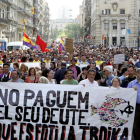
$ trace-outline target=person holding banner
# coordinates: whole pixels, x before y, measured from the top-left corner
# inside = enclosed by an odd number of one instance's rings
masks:
[[[96,71],[92,69],[90,69],[89,71],[88,69],[87,75],[87,79],[83,80],[79,83],[79,85],[88,86],[93,86],[91,87],[96,86],[100,86],[97,84],[99,83],[94,80],[95,79]]]
[[[139,140],[140,138],[140,67],[138,70],[137,68],[136,74],[137,78],[129,83],[127,87],[128,88],[135,88],[133,89],[137,90],[137,99],[136,104],[135,117],[134,121],[133,132],[135,140]]]
[[[121,81],[119,77],[115,76],[112,80],[111,82],[112,86],[111,87],[115,88],[120,89],[120,87]]]

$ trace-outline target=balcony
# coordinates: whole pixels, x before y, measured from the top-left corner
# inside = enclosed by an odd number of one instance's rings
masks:
[[[5,0],[0,0],[0,3],[5,4],[3,5],[7,6],[7,1]]]
[[[23,24],[19,24],[18,23],[17,28],[22,29],[24,29],[24,25]]]
[[[7,3],[11,5],[13,4],[13,0],[7,0]]]
[[[9,14],[8,15],[8,19],[9,21],[13,21],[14,19],[14,17]]]
[[[4,25],[8,25],[8,21],[6,19],[0,18],[0,24]]]
[[[18,7],[18,10],[25,10],[20,7]],[[19,12],[23,14],[24,14],[24,11],[17,11]]]

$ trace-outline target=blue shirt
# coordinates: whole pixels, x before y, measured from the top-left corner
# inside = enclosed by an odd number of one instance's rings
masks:
[[[106,83],[108,87],[113,85],[112,84],[111,82],[114,77],[113,73],[112,75],[111,73],[110,76],[105,78]]]
[[[138,90],[137,91],[137,102],[135,103],[140,104],[140,83],[136,80],[138,79],[136,79],[132,81],[128,84],[127,88],[133,88],[133,86],[136,86]]]
[[[125,77],[123,74],[121,77],[118,78],[122,81]]]
[[[135,63],[135,67],[140,68],[140,61],[139,61]]]
[[[14,68],[12,67],[10,67],[10,71],[13,72]]]

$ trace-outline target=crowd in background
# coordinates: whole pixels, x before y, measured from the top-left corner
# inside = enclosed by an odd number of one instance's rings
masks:
[[[88,86],[104,86],[112,88],[134,88],[137,92],[137,101],[138,115],[135,116],[134,131],[135,140],[137,140],[140,138],[140,134],[137,132],[140,132],[140,121],[138,121],[140,117],[140,57],[140,48],[131,48],[118,46],[112,47],[106,47],[102,45],[89,45],[85,46],[81,44],[75,44],[74,49],[74,53],[70,54],[64,51],[59,51],[56,49],[52,50],[52,52],[46,52],[42,53],[41,51],[28,49],[29,50],[15,50],[11,52],[5,51],[0,51],[0,81],[3,82],[38,83],[51,84],[79,85]],[[114,54],[124,54],[125,58],[124,62],[119,64],[114,64]],[[40,63],[40,66],[31,67],[27,67],[26,63]]]

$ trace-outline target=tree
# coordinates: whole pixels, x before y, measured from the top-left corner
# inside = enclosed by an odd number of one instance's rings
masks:
[[[83,34],[83,33],[82,29],[79,24],[75,23],[68,23],[66,26],[64,31],[67,37],[67,38],[71,38],[77,41],[78,41],[81,36],[82,33]],[[83,36],[83,35],[82,35],[82,36]]]

